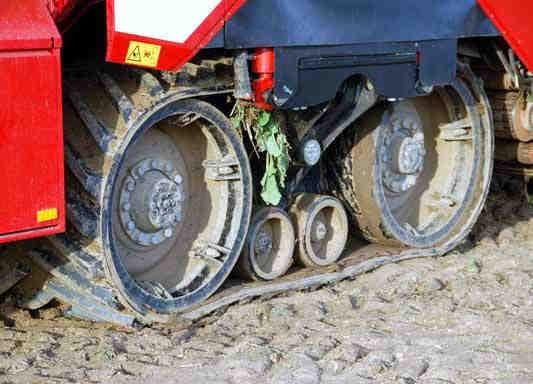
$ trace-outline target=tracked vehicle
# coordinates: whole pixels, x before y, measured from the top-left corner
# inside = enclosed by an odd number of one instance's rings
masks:
[[[1,253],[0,291],[12,290],[21,306],[36,310],[56,299],[64,303],[68,316],[126,324],[198,318],[230,304],[254,297],[330,284],[386,264],[410,258],[445,254],[466,238],[484,206],[493,170],[496,132],[499,171],[530,175],[531,153],[528,142],[532,140],[530,54],[533,37],[517,1],[483,0],[483,9],[473,0],[420,1],[322,0],[198,0],[194,2],[122,0],[6,0],[0,7],[0,73],[3,103],[0,125],[2,148],[1,173],[8,177],[2,190],[0,242],[33,239],[8,245]]]

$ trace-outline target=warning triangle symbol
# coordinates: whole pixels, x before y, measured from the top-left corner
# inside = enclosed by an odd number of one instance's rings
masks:
[[[141,62],[141,53],[140,46],[136,46],[132,52],[130,54],[127,60],[129,61],[140,62]]]

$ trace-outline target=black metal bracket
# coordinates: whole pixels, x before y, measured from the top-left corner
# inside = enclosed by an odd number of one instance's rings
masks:
[[[346,83],[346,86],[341,99],[335,107],[325,114],[309,128],[299,143],[299,152],[303,151],[303,147],[308,140],[316,140],[320,143],[322,152],[326,151],[347,128],[361,116],[378,102],[379,97],[372,83],[365,79],[358,78]],[[313,167],[311,166],[305,166],[300,168],[287,184],[283,194],[285,198],[281,204],[283,208],[286,208],[295,192],[305,177]]]

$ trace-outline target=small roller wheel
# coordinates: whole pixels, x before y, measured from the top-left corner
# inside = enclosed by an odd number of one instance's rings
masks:
[[[317,267],[326,266],[334,263],[338,260],[346,246],[348,235],[348,221],[346,212],[341,202],[333,197],[311,194],[301,194],[296,199],[294,204],[291,209],[291,215],[296,224],[298,236],[298,249],[297,253],[299,261],[304,265],[310,267]]]
[[[247,239],[247,243],[241,256],[239,264],[241,273],[245,278],[253,280],[273,280],[284,275],[293,263],[293,257],[295,245],[295,231],[292,223],[287,213],[279,208],[270,207],[262,209],[254,215]]]

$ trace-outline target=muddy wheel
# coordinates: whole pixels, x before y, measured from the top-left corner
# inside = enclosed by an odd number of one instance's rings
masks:
[[[120,72],[112,74],[102,73],[69,78],[68,94],[70,101],[66,115],[66,149],[69,172],[69,195],[68,208],[71,227],[67,238],[53,238],[53,244],[78,265],[80,254],[102,257],[106,270],[104,283],[116,291],[121,301],[138,314],[148,316],[178,312],[206,299],[222,284],[236,263],[247,234],[251,211],[251,175],[247,155],[230,121],[212,105],[200,100],[183,99],[196,91],[166,92],[157,78],[147,72]]]
[[[467,235],[483,207],[490,184],[493,160],[493,124],[490,106],[480,84],[473,76],[468,67],[460,65],[460,73],[452,85],[436,89],[431,95],[392,103],[376,108],[364,117],[355,128],[357,139],[348,157],[344,175],[349,182],[344,191],[344,197],[350,206],[355,220],[363,235],[370,241],[383,244],[422,247],[444,246],[449,248],[455,245]]]
[[[273,280],[284,275],[293,263],[293,257],[295,245],[295,231],[292,223],[287,213],[279,208],[270,207],[262,209],[253,217],[246,243],[242,254],[239,263],[241,273],[245,278],[253,280]]]
[[[291,215],[297,227],[298,245],[297,253],[299,261],[304,265],[310,267],[317,267],[326,266],[334,263],[338,260],[346,246],[348,235],[348,219],[344,208],[341,202],[333,197],[310,194],[301,194],[296,198],[291,210]]]

